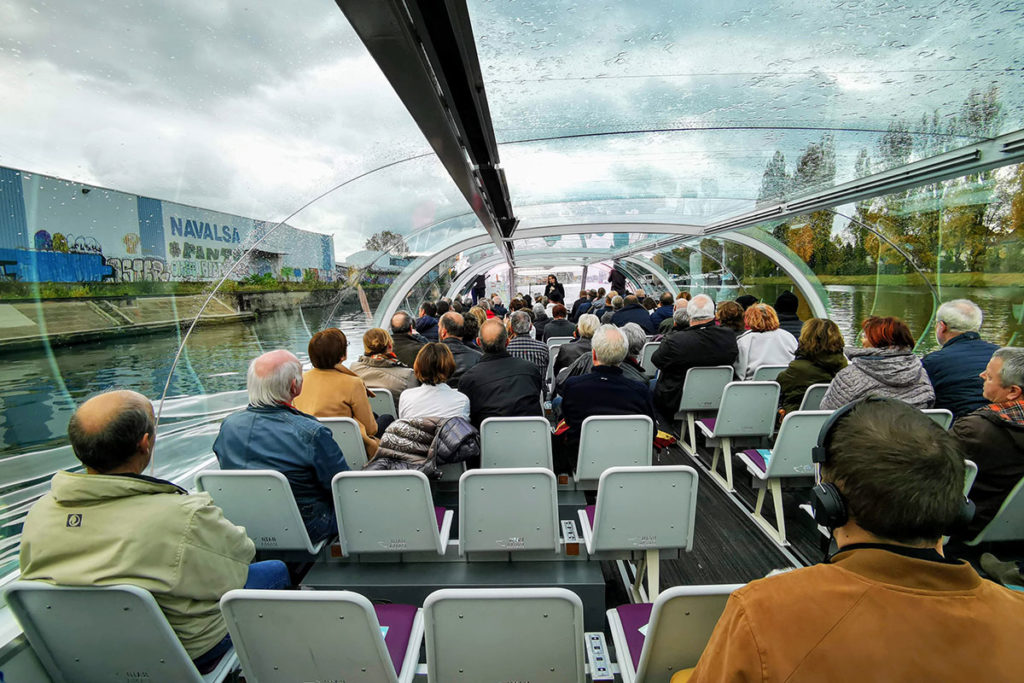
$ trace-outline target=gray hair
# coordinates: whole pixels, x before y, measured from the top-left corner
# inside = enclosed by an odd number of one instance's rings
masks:
[[[537,316],[546,315],[546,310],[544,304],[538,303],[532,306],[533,313]]]
[[[618,327],[608,324],[600,326],[593,335],[592,348],[600,364],[604,366],[618,366],[627,356],[629,349],[629,345],[625,334]]]
[[[620,296],[615,296],[612,300],[611,305],[614,310],[618,310],[622,308],[624,304],[624,299]]]
[[[410,332],[412,328],[412,317],[407,311],[398,311],[393,316],[391,320],[391,330],[392,334],[406,334]]]
[[[589,313],[580,316],[577,325],[577,331],[580,338],[592,338],[594,334],[601,325],[599,318],[595,315]]]
[[[1024,389],[1024,348],[1020,347],[1002,347],[994,352],[993,358],[1000,358],[1003,362],[999,375],[1000,383],[1003,388],[1018,386]]]
[[[978,305],[967,299],[955,299],[941,304],[936,311],[936,320],[943,322],[951,329],[962,332],[971,331],[980,331],[984,314]]]
[[[528,334],[532,325],[532,321],[529,314],[523,310],[517,310],[510,315],[510,326],[513,333],[518,336],[524,335]]]
[[[641,353],[643,347],[647,340],[647,336],[644,330],[637,323],[631,322],[626,324],[621,328],[627,339],[628,343],[628,352],[630,356],[636,356]]]
[[[268,354],[264,354],[252,361],[249,366],[247,374],[247,388],[250,405],[266,407],[271,407],[281,402],[289,402],[292,398],[290,391],[292,382],[297,381],[301,386],[302,380],[302,365],[294,356],[272,368],[263,375],[258,374],[256,369],[262,358]]]
[[[674,312],[681,309],[685,311],[687,308],[689,300],[683,298],[679,298],[674,301],[673,306],[673,310]]]
[[[691,299],[687,307],[688,316],[690,320],[713,319],[715,316],[715,304],[712,298],[704,294],[699,294]]]
[[[689,321],[689,315],[687,307],[681,307],[674,310],[672,318],[674,325],[680,325]]]

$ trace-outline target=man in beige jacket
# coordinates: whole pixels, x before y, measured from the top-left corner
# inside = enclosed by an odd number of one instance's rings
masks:
[[[130,391],[113,391],[90,398],[73,414],[67,431],[75,454],[85,467],[85,473],[57,472],[51,481],[51,491],[34,504],[24,525],[20,551],[21,578],[74,586],[136,585],[151,592],[186,650],[202,669],[211,654],[214,664],[230,643],[217,602],[226,591],[246,586],[255,549],[244,528],[233,525],[205,492],[192,495],[170,482],[142,475],[151,458],[155,436],[153,406],[143,395]],[[287,570],[280,561],[252,565],[263,580],[247,587],[283,587],[288,584]]]

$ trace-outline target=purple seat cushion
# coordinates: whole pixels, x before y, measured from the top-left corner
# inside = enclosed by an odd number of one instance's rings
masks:
[[[591,528],[593,531],[595,520],[596,506],[587,506],[584,508]]]
[[[715,426],[716,422],[716,418],[700,418],[698,421],[706,427],[713,433]]]
[[[747,449],[742,452],[750,459],[750,461],[754,464],[763,472],[766,472],[766,464],[762,456],[757,449]]]
[[[413,624],[417,610],[416,606],[400,604],[374,605],[375,612],[380,625],[388,627],[385,643],[396,673],[399,674],[409,645]]]
[[[443,507],[439,507],[435,506],[434,508],[436,519],[437,525],[440,532],[445,514],[447,511],[447,509]]]
[[[639,630],[649,623],[653,605],[649,603],[621,605],[616,610],[622,624],[630,657],[635,671],[638,667],[645,637]],[[618,653],[620,660],[623,653]]]

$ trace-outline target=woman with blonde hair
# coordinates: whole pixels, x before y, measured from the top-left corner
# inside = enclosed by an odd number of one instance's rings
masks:
[[[420,385],[413,370],[399,361],[393,350],[393,341],[389,333],[381,328],[371,328],[363,335],[364,354],[351,364],[351,370],[361,377],[367,387],[386,389],[390,391],[397,407],[403,390]]]
[[[347,338],[339,328],[328,328],[313,335],[308,346],[308,352],[313,368],[304,373],[301,393],[294,399],[293,404],[296,409],[316,417],[351,417],[358,423],[368,458],[372,458],[380,442],[375,436],[378,432],[378,420],[374,415],[369,403],[367,387],[358,375],[343,365],[347,352]],[[381,416],[380,424],[381,430],[392,421],[394,416]]]
[[[836,323],[828,319],[812,318],[803,323],[794,360],[789,365],[777,378],[781,388],[780,407],[783,413],[798,410],[808,387],[814,384],[831,382],[837,373],[849,364],[843,353],[845,341]]]
[[[744,323],[747,330],[737,338],[738,355],[734,367],[736,377],[740,380],[751,380],[757,367],[765,365],[788,365],[794,358],[797,342],[793,335],[780,328],[778,316],[771,305],[760,303],[755,303],[748,307],[744,313]]]
[[[407,419],[421,417],[461,417],[469,419],[469,398],[447,384],[448,379],[454,374],[456,368],[453,354],[446,344],[434,342],[423,346],[417,355],[414,365],[415,374],[421,385],[404,391],[399,406],[399,419]]]

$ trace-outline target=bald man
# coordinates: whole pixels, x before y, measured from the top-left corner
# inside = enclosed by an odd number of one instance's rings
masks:
[[[207,493],[190,494],[172,483],[141,474],[151,461],[156,434],[152,403],[133,391],[113,391],[92,397],[75,411],[67,430],[73,452],[85,467],[85,474],[59,470],[53,477],[50,490],[35,503],[25,521],[20,550],[21,578],[75,586],[135,585],[151,592],[189,655],[200,665],[222,646],[227,633],[217,602],[226,591],[246,586],[255,549],[244,529],[229,522]],[[285,587],[288,576],[283,563],[272,563],[280,584],[259,587]],[[251,566],[267,570],[265,562]]]
[[[400,361],[409,368],[413,367],[416,356],[423,345],[427,343],[425,338],[415,333],[413,317],[407,311],[398,311],[392,317],[390,324],[393,343],[393,351]]]
[[[453,354],[456,370],[446,383],[453,388],[459,389],[461,380],[465,373],[477,363],[481,356],[481,352],[462,342],[464,327],[464,319],[461,314],[453,312],[447,312],[439,319],[439,336],[441,343],[445,344]]]
[[[285,350],[276,350],[264,354],[251,361],[247,375],[248,407],[224,419],[213,448],[222,469],[268,469],[280,472],[287,478],[311,540],[315,543],[337,534],[337,527],[331,485],[334,474],[351,469],[328,428],[314,417],[296,409],[291,403],[302,391],[302,366],[295,355]]]
[[[470,402],[470,420],[478,429],[483,420],[489,417],[543,416],[541,404],[542,380],[541,370],[534,363],[510,355],[506,349],[508,337],[505,325],[498,319],[487,320],[481,327],[477,341],[483,352],[479,361],[464,374],[458,390],[467,396]]]

